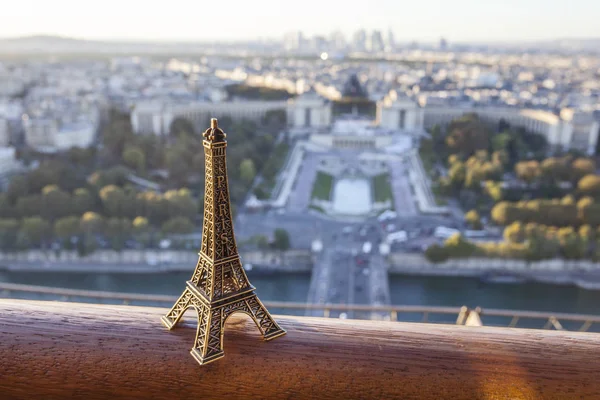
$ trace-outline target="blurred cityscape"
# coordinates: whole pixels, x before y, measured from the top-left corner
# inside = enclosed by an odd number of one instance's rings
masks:
[[[340,31],[318,37],[292,31],[275,40],[236,42],[111,42],[44,36],[0,39],[0,289],[11,296],[9,283],[134,293],[177,294],[196,263],[201,235],[204,186],[204,158],[201,134],[215,117],[228,135],[228,171],[236,236],[245,268],[262,299],[325,304],[472,306],[597,314],[600,297],[600,174],[598,167],[600,124],[600,38],[481,44],[455,43],[443,37],[434,43],[396,41],[392,30],[360,30],[348,36]],[[340,310],[330,313],[337,317],[374,317]],[[323,315],[323,310],[306,310],[307,315]]]

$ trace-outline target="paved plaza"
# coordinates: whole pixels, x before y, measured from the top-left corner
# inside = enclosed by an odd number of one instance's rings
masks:
[[[399,160],[389,161],[391,183],[394,200],[395,210],[399,216],[408,217],[417,215],[418,211],[408,176],[408,165],[403,161]]]
[[[333,189],[333,208],[336,213],[347,215],[364,215],[370,212],[372,203],[370,183],[368,179],[360,178],[344,178],[336,182]]]
[[[307,152],[301,166],[288,199],[287,208],[289,212],[304,212],[308,210],[311,198],[312,189],[316,176],[318,166],[323,156],[322,154],[311,152]]]

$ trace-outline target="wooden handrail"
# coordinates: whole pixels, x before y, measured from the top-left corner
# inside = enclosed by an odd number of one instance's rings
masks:
[[[270,342],[263,342],[251,320],[243,314],[235,315],[228,320],[224,342],[225,358],[205,366],[199,366],[189,353],[195,333],[195,314],[187,314],[181,328],[169,332],[160,325],[160,317],[167,309],[156,308],[15,300],[0,300],[0,398],[84,398],[88,399],[123,398],[232,398],[409,399],[485,399],[489,398],[536,399],[600,398],[600,335],[585,333],[502,328],[276,316],[287,335]]]

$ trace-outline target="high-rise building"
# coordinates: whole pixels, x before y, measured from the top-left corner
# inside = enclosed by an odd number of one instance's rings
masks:
[[[302,50],[305,46],[306,41],[302,32],[300,31],[289,32],[289,33],[285,34],[284,39],[284,48],[289,51],[298,50]]]
[[[366,50],[367,35],[365,30],[361,28],[361,30],[355,32],[353,36],[353,43],[354,50],[358,51],[362,51]]]
[[[330,38],[330,46],[335,50],[341,50],[345,49],[346,45],[346,38],[344,34],[340,31],[339,30],[331,33]]]
[[[448,46],[448,43],[446,39],[442,37],[441,39],[440,37],[439,48],[441,50],[447,50]]]
[[[366,46],[367,51],[374,52],[380,52],[384,50],[384,43],[381,31],[377,30],[374,30],[368,37],[367,41]]]
[[[392,30],[388,28],[388,30],[385,43],[385,49],[386,51],[390,52],[394,51],[396,47],[394,35]]]

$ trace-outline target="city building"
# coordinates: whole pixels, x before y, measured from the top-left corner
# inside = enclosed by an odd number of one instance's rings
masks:
[[[383,51],[385,47],[382,34],[380,30],[375,30],[367,37],[366,46],[366,50],[372,52],[379,52]]]
[[[358,117],[350,116],[338,117],[327,130],[315,131],[310,135],[309,141],[317,145],[322,148],[330,149],[363,150],[379,149],[395,147],[410,148],[412,142],[409,137],[397,129],[388,129],[378,126],[375,121]]]
[[[9,145],[10,141],[10,132],[8,119],[0,117],[0,147],[4,147]]]
[[[323,128],[328,127],[331,123],[331,103],[327,100],[320,96],[313,90],[310,90],[295,98],[288,100],[287,107],[287,117],[288,125],[292,128]]]
[[[544,136],[552,148],[566,150],[573,149],[582,151],[592,155],[595,151],[599,133],[599,123],[594,118],[592,113],[575,112],[570,109],[563,110],[559,115],[552,112],[543,110],[502,107],[476,107],[467,105],[455,106],[435,106],[424,106],[423,125],[425,129],[430,129],[436,125],[445,126],[455,119],[469,113],[476,113],[480,119],[494,125],[498,125],[501,120],[513,127],[519,127]]]
[[[388,29],[385,46],[385,50],[388,52],[392,52],[395,51],[396,47],[395,39],[393,31],[390,29]]]
[[[377,115],[376,119],[379,126],[386,129],[395,130],[421,132],[423,131],[423,111],[420,106],[406,95],[400,94],[396,91],[390,91],[390,93],[381,100],[377,102]]]
[[[366,49],[367,35],[366,30],[362,29],[360,30],[355,32],[353,36],[352,44],[354,48],[354,50],[361,51],[367,50]]]
[[[60,123],[56,118],[30,118],[25,115],[23,123],[25,134],[25,140],[27,145],[39,152],[52,153],[60,151],[64,151],[74,147],[86,148],[92,145],[97,129],[97,125],[91,121],[82,120],[66,123]]]
[[[301,31],[293,31],[295,32],[290,32],[284,35],[284,48],[289,51],[296,50],[301,50],[305,47],[306,43],[306,39]]]
[[[204,130],[210,118],[214,117],[218,118],[227,117],[234,119],[246,119],[258,122],[270,111],[280,111],[285,112],[287,105],[286,101],[241,100],[237,101],[215,102],[203,102],[179,103],[159,101],[145,101],[137,103],[131,112],[131,122],[134,133],[141,134],[168,135],[172,121],[179,117],[189,120],[197,131]]]
[[[572,109],[562,109],[560,116],[563,121],[563,128],[566,136],[570,138],[570,144],[569,148],[579,150],[589,155],[595,154],[600,133],[600,122],[594,118],[593,112],[577,112]]]
[[[0,96],[13,96],[18,94],[22,92],[25,88],[25,82],[21,79],[6,72],[0,70]]]
[[[16,174],[24,170],[25,168],[21,162],[16,158],[16,151],[14,147],[0,147],[0,188],[5,190],[10,182],[10,178]]]

